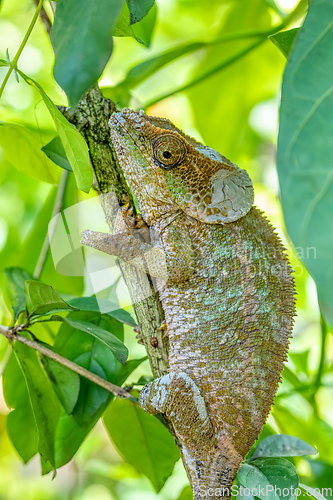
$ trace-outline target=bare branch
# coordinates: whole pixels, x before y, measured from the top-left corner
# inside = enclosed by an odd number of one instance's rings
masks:
[[[1,326],[0,329],[0,333],[6,337],[10,343],[17,341],[22,343],[64,366],[103,388],[120,398],[125,398],[137,403],[137,400],[131,394],[124,389],[109,382],[79,365],[63,357],[57,353],[33,340],[27,338],[16,333],[15,329],[11,329]]]

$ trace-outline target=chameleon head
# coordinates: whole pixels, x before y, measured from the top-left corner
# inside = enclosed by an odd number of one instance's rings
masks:
[[[188,215],[203,222],[224,224],[242,218],[250,209],[254,200],[254,194],[252,182],[246,171],[241,169],[214,150],[198,142],[185,134],[166,119],[147,116],[141,111],[137,112],[124,108],[122,112],[114,113],[110,118],[111,135],[119,160],[131,187],[138,200],[140,208],[145,213],[145,201],[151,204],[168,206],[170,211],[183,211]]]

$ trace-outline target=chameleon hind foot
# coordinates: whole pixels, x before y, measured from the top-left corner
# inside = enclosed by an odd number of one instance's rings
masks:
[[[157,413],[163,413],[171,420],[177,436],[183,445],[188,449],[197,448],[204,444],[212,438],[213,434],[213,428],[207,412],[205,402],[198,387],[186,372],[171,372],[159,378],[144,387],[140,394],[140,404],[144,410],[153,415]]]

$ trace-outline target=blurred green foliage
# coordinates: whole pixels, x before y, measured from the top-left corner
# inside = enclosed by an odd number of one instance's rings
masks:
[[[289,459],[296,468],[302,484],[319,488],[332,487],[333,399],[333,344],[329,326],[320,318],[315,285],[300,260],[312,258],[310,244],[303,246],[303,253],[293,250],[284,229],[275,164],[279,92],[286,60],[295,32],[269,39],[275,32],[273,27],[292,28],[299,26],[306,11],[306,1],[301,1],[293,19],[284,24],[289,14],[285,3],[272,0],[212,0],[208,5],[200,0],[161,0],[138,22],[153,2],[114,2],[121,15],[115,24],[113,46],[93,22],[92,36],[104,49],[92,53],[74,43],[83,39],[85,23],[91,21],[82,7],[80,24],[74,16],[69,17],[66,38],[58,23],[53,42],[58,56],[56,75],[72,103],[92,84],[106,66],[100,81],[104,94],[120,104],[138,108],[150,105],[148,113],[169,118],[188,133],[216,149],[248,171],[255,183],[256,203],[275,225],[288,247],[295,272],[298,312],[289,357],[274,407],[260,439],[278,432],[299,437],[319,450],[319,457],[300,456]],[[132,403],[120,401],[112,407],[112,395],[85,380],[78,389],[76,378],[55,371],[51,364],[42,368],[37,356],[22,345],[11,355],[6,339],[0,336],[0,372],[3,376],[3,397],[0,401],[0,499],[13,500],[23,497],[28,500],[154,500],[191,499],[184,470],[179,461],[171,474],[177,454],[165,435],[160,444],[171,451],[161,475],[153,461],[160,451],[158,441],[165,431],[161,423],[146,414],[133,416]],[[73,173],[56,166],[41,150],[60,134],[39,93],[19,77],[19,84],[12,73],[2,96],[0,115],[0,324],[9,325],[12,320],[10,294],[4,272],[9,266],[19,266],[54,288],[65,300],[79,308],[78,296],[92,294],[89,276],[59,274],[47,244],[47,230],[56,204],[64,211],[80,202],[92,201],[95,196],[92,189],[88,195],[77,189]],[[135,382],[150,373],[147,363],[141,363],[145,350],[136,344],[128,315],[115,317],[97,312],[91,304],[72,317],[106,327],[122,341],[124,329],[130,360],[122,366],[107,347],[69,323],[42,323],[34,325],[33,331],[42,341],[53,344],[61,354],[118,384]],[[55,82],[52,72],[54,56],[48,36],[39,20],[20,58],[18,68],[36,81],[55,104],[67,104],[66,96]],[[2,0],[0,15],[0,58],[14,57],[35,11],[33,1]],[[123,285],[114,278],[115,286],[100,292],[99,297],[127,305]],[[28,383],[47,399],[44,403],[53,416],[43,415],[40,400],[30,400],[23,374],[28,374]],[[301,192],[294,198],[292,185],[284,196],[284,214],[292,237],[288,217],[289,203],[308,202]],[[49,474],[40,478],[40,464],[35,456],[38,446],[43,455],[42,470],[46,472],[66,462],[75,454],[74,459],[59,470],[53,483]],[[49,421],[43,431],[53,436],[54,447],[50,449],[48,435],[38,433],[38,419]],[[131,448],[136,426],[140,429],[143,447]],[[75,1],[58,1],[60,9],[75,8]],[[116,448],[98,421],[106,408],[104,424]],[[284,106],[291,106],[294,96],[286,93]],[[149,431],[156,428],[156,441],[149,442]],[[9,67],[0,65],[0,78],[4,78]],[[79,254],[73,252],[72,271],[76,266]],[[69,395],[62,392],[67,382],[73,389]],[[73,78],[75,71],[83,76],[78,85]],[[144,464],[136,459],[143,449],[145,454]],[[318,220],[315,231],[326,237]],[[60,247],[68,244],[64,237],[59,243]],[[92,2],[85,3],[93,15]],[[28,465],[21,465],[17,452]],[[86,252],[86,263],[94,257]],[[73,52],[66,51],[66,45],[73,46]],[[50,4],[44,6],[51,17]],[[288,2],[291,10],[298,2]],[[285,89],[291,85],[286,76]],[[79,223],[76,213],[73,224]],[[144,6],[143,13],[135,9]]]

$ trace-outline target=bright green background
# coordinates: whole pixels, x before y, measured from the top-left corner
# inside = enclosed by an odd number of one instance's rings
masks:
[[[148,109],[148,113],[168,117],[188,133],[216,149],[249,172],[255,184],[256,203],[275,225],[288,248],[296,279],[298,312],[287,367],[269,423],[275,430],[300,437],[317,448],[321,455],[314,461],[301,458],[294,460],[303,483],[321,488],[330,486],[333,475],[332,445],[333,441],[332,393],[333,353],[332,337],[328,336],[322,383],[315,396],[306,388],[317,376],[321,353],[321,331],[315,285],[291,248],[284,230],[283,218],[278,196],[278,183],[275,163],[279,94],[285,59],[274,44],[268,41],[240,61],[190,89],[160,102]],[[177,499],[187,479],[180,463],[158,496],[148,480],[123,460],[111,443],[102,425],[98,424],[79,451],[74,460],[61,469],[53,483],[50,476],[40,477],[40,466],[36,457],[26,466],[22,465],[8,437],[4,422],[9,411],[0,399],[0,499],[55,500],[130,500]],[[165,50],[190,41],[207,41],[222,33],[244,30],[268,29],[272,22],[278,24],[278,15],[268,6],[274,2],[262,0],[211,1],[209,9],[203,0],[157,0],[158,15],[151,47],[147,49],[131,38],[114,38],[114,52],[101,81],[101,86],[113,86],[122,81],[134,65]],[[39,257],[36,250],[41,244],[51,213],[56,187],[35,178],[34,163],[30,164],[29,176],[15,169],[4,157],[0,149],[0,324],[9,325],[10,314],[3,269],[10,265],[22,265],[32,272]],[[134,89],[129,105],[137,108],[201,75],[239,50],[250,42],[238,41],[200,50],[167,66]],[[56,135],[54,125],[38,93],[22,81],[18,84],[12,75],[1,102],[0,121],[28,126],[43,146]],[[20,60],[19,68],[37,81],[57,104],[66,104],[66,98],[52,77],[53,53],[48,38],[39,22]],[[5,48],[13,56],[33,15],[33,3],[28,1],[4,0],[0,18],[0,58],[5,58]],[[67,294],[81,294],[84,288],[84,279],[77,277],[60,275],[55,270],[49,254],[42,275],[42,280]],[[65,196],[65,207],[94,197],[77,191],[71,173]],[[144,349],[135,342],[132,328],[125,327],[125,340],[133,359],[144,356]],[[7,356],[7,342],[0,336],[0,373]],[[150,374],[146,362],[130,377],[130,381],[137,380],[141,374]],[[121,283],[117,290],[121,305],[129,305]],[[110,92],[126,101],[128,97],[122,86],[122,94]],[[91,292],[86,278],[85,291]],[[6,71],[0,68],[1,80]],[[55,169],[55,175],[61,175],[60,169]]]

